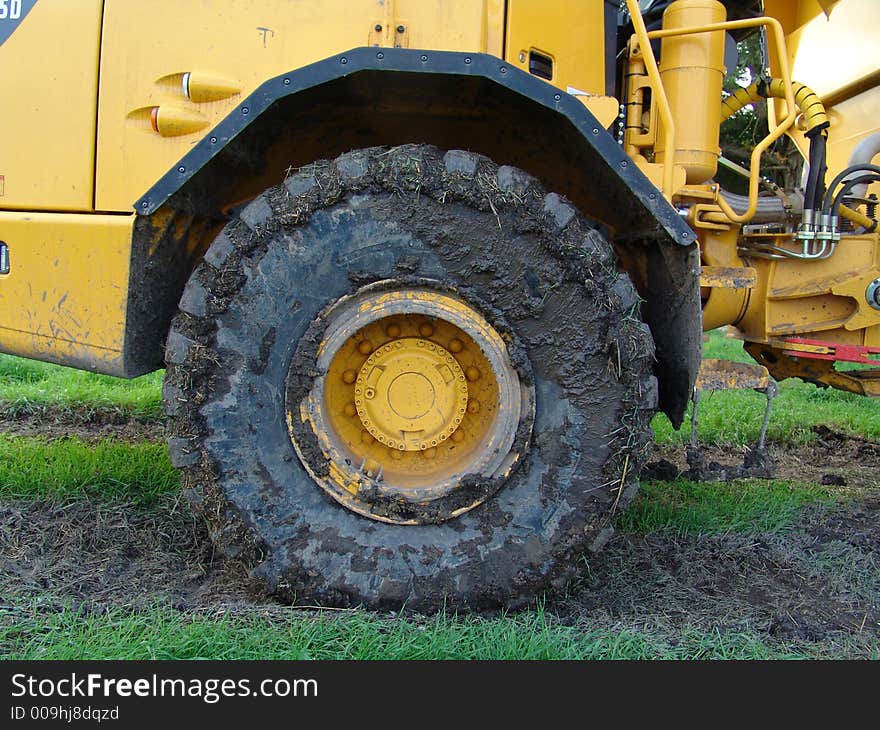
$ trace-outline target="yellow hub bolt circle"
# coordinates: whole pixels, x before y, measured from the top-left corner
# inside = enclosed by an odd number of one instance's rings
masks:
[[[468,402],[468,391],[463,370],[454,357],[440,345],[422,338],[403,338],[387,344],[372,353],[359,371],[355,385],[355,405],[363,427],[389,448],[408,451],[424,451],[433,447],[453,433]]]

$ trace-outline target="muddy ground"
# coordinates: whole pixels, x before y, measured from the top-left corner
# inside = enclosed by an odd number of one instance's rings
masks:
[[[847,492],[847,500],[834,506],[816,505],[806,508],[792,527],[773,535],[723,535],[684,537],[662,534],[620,534],[584,564],[582,579],[563,595],[552,596],[545,609],[559,621],[589,629],[616,628],[674,636],[686,627],[704,631],[748,631],[768,642],[821,643],[844,646],[848,641],[880,638],[880,444],[820,429],[814,442],[799,448],[772,447],[781,478],[832,485]],[[110,606],[146,607],[162,603],[187,611],[280,614],[290,611],[259,592],[239,565],[215,558],[203,529],[183,501],[169,501],[148,511],[128,505],[78,501],[65,504],[0,502],[0,600],[7,608],[35,600],[48,611],[68,604],[99,612]],[[684,449],[667,447],[658,450],[654,458],[685,469]],[[710,451],[709,458],[734,463],[742,454],[717,448]],[[129,424],[130,436],[154,437],[154,425]],[[89,425],[68,424],[79,436]],[[63,425],[50,433],[59,437]]]

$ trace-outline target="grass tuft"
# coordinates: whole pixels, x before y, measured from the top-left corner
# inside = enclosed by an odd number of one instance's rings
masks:
[[[89,613],[69,608],[47,614],[37,607],[8,607],[0,615],[0,656],[4,659],[35,660],[253,659],[376,660],[462,659],[471,660],[619,659],[758,659],[807,658],[820,654],[878,656],[877,641],[866,637],[864,643],[854,647],[794,646],[767,643],[755,634],[741,631],[703,630],[687,626],[674,635],[651,633],[620,627],[594,629],[562,625],[540,611],[490,618],[449,616],[444,613],[423,622],[401,618],[382,619],[363,613],[303,615],[295,610],[271,617],[255,613],[183,613],[162,606],[142,612],[120,609]]]
[[[141,506],[149,506],[164,496],[180,491],[179,475],[171,464],[165,444],[148,442],[134,444],[107,440],[89,444],[73,437],[49,442],[42,439],[0,435],[0,499],[58,500],[81,497],[129,501]]]
[[[0,416],[10,418],[22,415],[38,415],[48,410],[62,411],[107,410],[140,419],[158,419],[162,417],[161,398],[161,385],[165,371],[159,371],[130,380],[92,373],[71,368],[0,354]]]
[[[686,536],[734,532],[747,533],[774,533],[787,527],[795,521],[801,509],[808,504],[831,503],[835,500],[828,488],[816,485],[791,483],[783,481],[743,480],[727,483],[698,483],[681,480],[673,482],[643,482],[639,493],[630,507],[619,516],[616,522],[617,528],[625,532],[663,532]]]

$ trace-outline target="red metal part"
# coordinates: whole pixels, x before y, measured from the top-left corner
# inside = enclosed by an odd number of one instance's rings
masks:
[[[822,360],[850,362],[871,365],[877,365],[879,360],[870,358],[874,355],[880,355],[880,348],[829,342],[804,338],[795,337],[783,339],[783,343],[811,347],[824,348],[828,352],[815,352],[797,349],[782,349],[785,354],[794,357],[818,359]]]

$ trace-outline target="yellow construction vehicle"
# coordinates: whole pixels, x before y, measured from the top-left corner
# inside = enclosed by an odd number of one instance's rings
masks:
[[[252,565],[254,574],[281,598],[327,604],[408,607],[517,605],[575,575],[580,555],[609,538],[613,516],[633,497],[650,445],[650,418],[660,409],[679,427],[695,388],[721,382],[759,387],[786,376],[875,396],[880,388],[880,261],[876,211],[878,132],[880,5],[872,0],[625,0],[365,0],[202,2],[102,0],[0,0],[0,88],[6,101],[0,126],[0,350],[129,378],[167,365],[164,390],[171,458],[182,471],[185,491],[222,551]],[[767,98],[771,130],[753,149],[746,194],[734,195],[716,183],[722,119]],[[784,134],[792,139],[806,159],[801,189],[762,191],[761,155]],[[749,88],[725,97],[721,82],[738,38],[762,33],[768,68]],[[759,364],[745,370],[701,363],[702,330],[734,326]],[[863,369],[837,369],[840,361],[861,362]]]

